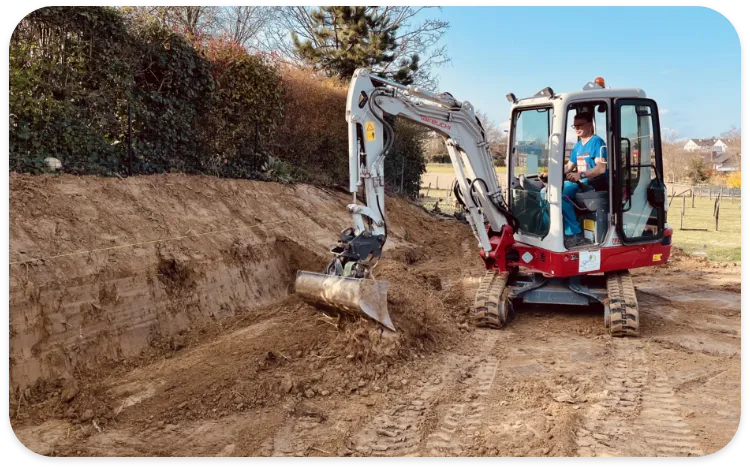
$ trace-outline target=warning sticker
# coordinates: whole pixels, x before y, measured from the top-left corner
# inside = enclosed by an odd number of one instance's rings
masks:
[[[584,219],[584,229],[593,231],[595,228],[595,224],[594,220],[588,219]]]
[[[373,121],[368,121],[365,126],[366,134],[366,140],[369,141],[374,141],[376,140],[375,131],[375,126]]]
[[[652,260],[653,262],[657,262],[662,260],[662,254],[660,253],[658,254],[654,254],[652,258]]]
[[[579,271],[580,273],[596,271],[600,269],[600,265],[601,261],[600,251],[583,251],[579,253]]]

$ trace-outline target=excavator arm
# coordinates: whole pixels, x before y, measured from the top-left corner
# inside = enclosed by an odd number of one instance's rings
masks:
[[[366,205],[358,205],[355,200],[348,208],[352,214],[355,233],[359,234],[370,230],[373,235],[385,234],[383,184],[383,162],[388,155],[395,138],[392,128],[384,118],[385,114],[397,116],[425,126],[443,136],[453,166],[469,221],[481,249],[487,254],[492,250],[484,221],[495,231],[500,232],[512,217],[505,208],[501,187],[498,183],[484,130],[470,103],[458,101],[449,94],[435,94],[414,86],[405,86],[370,74],[364,69],[358,69],[355,73],[348,92],[346,115],[349,137],[350,192],[356,195],[359,187],[363,185]]]
[[[448,93],[436,94],[414,86],[406,86],[371,74],[365,69],[357,69],[349,86],[346,110],[349,146],[349,189],[352,194],[352,201],[347,208],[352,217],[352,226],[342,232],[339,245],[332,249],[333,259],[322,275],[299,271],[295,288],[305,299],[338,309],[362,312],[393,329],[387,310],[386,295],[387,287],[372,278],[373,263],[380,257],[388,235],[387,221],[385,217],[384,162],[389,155],[396,137],[385,116],[389,115],[410,120],[433,130],[443,137],[456,175],[458,193],[486,264],[490,267],[498,262],[493,258],[498,252],[498,243],[491,242],[491,234],[497,234],[496,240],[502,238],[505,245],[510,243],[518,223],[505,204],[502,191],[497,179],[485,132],[470,103],[460,102]],[[359,204],[357,193],[364,192],[364,204]]]

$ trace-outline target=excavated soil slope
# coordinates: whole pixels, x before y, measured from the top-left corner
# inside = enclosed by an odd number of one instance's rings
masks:
[[[457,221],[436,219],[402,199],[387,200],[390,233],[387,252],[375,271],[377,278],[390,281],[389,306],[398,333],[384,332],[367,319],[335,316],[305,304],[288,292],[297,268],[320,270],[339,231],[348,224],[345,208],[350,196],[315,188],[175,175],[118,179],[10,176],[11,422],[18,438],[33,451],[50,455],[582,455],[696,455],[714,453],[731,440],[740,418],[740,278],[737,266],[717,265],[677,254],[667,266],[634,272],[642,318],[642,338],[611,340],[606,333],[600,311],[557,308],[524,309],[502,332],[468,328],[466,311],[482,271],[470,229]]]

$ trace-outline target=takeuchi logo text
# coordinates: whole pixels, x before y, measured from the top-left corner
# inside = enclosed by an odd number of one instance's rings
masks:
[[[448,124],[426,116],[420,116],[421,120],[434,126],[448,130],[450,130],[452,126]]]

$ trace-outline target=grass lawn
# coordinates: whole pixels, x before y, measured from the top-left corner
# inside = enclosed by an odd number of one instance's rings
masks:
[[[433,173],[446,174],[454,174],[453,166],[450,164],[441,164],[431,163],[426,165],[427,170],[426,171],[427,174]],[[496,167],[495,169],[498,176],[502,175],[504,177],[507,173],[507,167]]]
[[[451,164],[428,164],[426,172],[422,175],[421,182],[421,187],[424,188],[430,187],[434,189],[448,189],[455,180],[455,173]],[[501,184],[505,185],[507,176],[507,171],[505,167],[497,167],[495,168],[498,179]]]
[[[687,197],[685,214],[683,220],[683,228],[704,228],[708,231],[680,230],[680,214],[682,206],[682,198],[675,198],[670,207],[667,220],[674,230],[672,242],[674,246],[678,247],[691,254],[705,255],[711,260],[726,262],[735,262],[740,263],[741,254],[740,199],[735,199],[733,205],[728,197],[721,200],[719,214],[719,232],[715,231],[715,225],[713,216],[714,200],[706,198],[695,198],[695,208],[691,208],[691,200]]]

